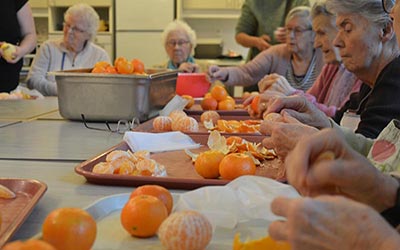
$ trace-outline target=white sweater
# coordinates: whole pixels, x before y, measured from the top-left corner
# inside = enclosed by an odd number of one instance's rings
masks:
[[[57,95],[57,87],[54,76],[48,74],[48,72],[83,68],[91,68],[99,61],[105,61],[110,62],[110,59],[106,51],[100,47],[89,41],[81,52],[80,51],[74,59],[73,54],[62,45],[62,40],[57,40],[53,41],[49,40],[42,44],[33,61],[28,76],[27,83],[29,88],[38,90],[44,95]]]

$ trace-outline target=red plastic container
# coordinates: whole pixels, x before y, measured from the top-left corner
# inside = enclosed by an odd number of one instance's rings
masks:
[[[204,97],[204,96],[208,91],[211,85],[211,83],[207,80],[206,75],[205,73],[178,73],[177,81],[176,86],[176,93],[179,95],[189,95],[193,97]]]

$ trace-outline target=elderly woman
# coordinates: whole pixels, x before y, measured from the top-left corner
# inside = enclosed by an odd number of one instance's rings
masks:
[[[355,132],[374,139],[390,121],[400,116],[400,85],[398,81],[400,77],[400,63],[399,50],[394,32],[392,20],[388,14],[383,11],[379,0],[351,1],[329,0],[327,4],[337,15],[337,24],[339,31],[334,41],[335,45],[339,48],[343,63],[348,70],[352,72],[364,82],[357,96],[352,96],[348,103],[355,107],[360,116],[360,121]],[[336,126],[333,122],[326,117],[321,115],[303,100],[293,97],[277,98],[268,108],[267,113],[274,112],[279,112],[283,109],[302,122],[320,128]],[[261,104],[261,108],[266,105]]]
[[[167,25],[163,32],[162,37],[163,43],[167,54],[169,58],[165,68],[172,69],[177,69],[189,73],[196,72],[200,72],[200,67],[196,64],[192,55],[194,51],[194,47],[196,46],[196,34],[194,30],[186,23],[179,20],[175,20]]]
[[[359,91],[362,81],[344,67],[341,61],[338,48],[333,45],[333,40],[337,34],[338,30],[335,24],[336,17],[326,9],[326,0],[316,1],[312,8],[313,30],[315,31],[315,35],[314,48],[320,48],[323,53],[323,59],[326,64],[323,68],[319,76],[310,89],[306,92],[293,88],[284,77],[277,74],[272,74],[265,77],[258,83],[259,91],[272,90],[280,92],[288,96],[294,94],[303,95],[312,102],[329,117],[334,117],[337,110],[344,106],[349,99],[351,93],[355,93]]]
[[[259,54],[251,61],[242,66],[236,67],[219,68],[218,66],[211,66],[209,69],[209,74],[212,80],[219,80],[223,82],[227,85],[245,85],[243,86],[255,85],[267,74],[275,73],[285,76],[292,87],[305,91],[311,87],[319,74],[323,65],[321,50],[313,48],[314,36],[311,25],[311,12],[309,7],[301,6],[292,9],[286,17],[285,26],[287,34],[286,43],[272,46]]]
[[[52,41],[47,41],[43,43],[33,61],[28,77],[27,83],[30,88],[34,88],[38,90],[44,95],[57,95],[57,87],[54,76],[48,74],[48,72],[53,71],[65,70],[81,68],[90,68],[94,66],[97,61],[111,61],[106,51],[92,42],[96,34],[99,24],[99,17],[95,10],[89,5],[80,3],[72,6],[65,12],[64,16],[63,39]]]

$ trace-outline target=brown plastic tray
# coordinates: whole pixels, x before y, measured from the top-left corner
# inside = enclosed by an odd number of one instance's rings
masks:
[[[142,132],[149,132],[156,133],[158,132],[154,130],[153,126],[153,122],[155,118],[152,118],[133,129],[133,131]],[[200,121],[200,115],[189,115],[198,121],[199,123],[199,131],[197,132],[184,132],[187,134],[209,134],[209,132]],[[221,115],[221,119],[226,120],[255,120],[249,116],[245,116],[227,115],[223,115],[222,117]],[[241,135],[239,136],[255,135],[260,136],[260,134],[254,133],[222,133],[220,134],[227,135]]]
[[[217,112],[221,115],[240,116],[249,116],[247,109],[243,108],[242,102],[243,104],[243,99],[239,98],[235,98],[236,108],[233,110],[214,110]],[[183,111],[189,115],[201,115],[201,114],[206,111],[202,109],[200,104],[201,100],[202,99],[197,99],[196,98],[195,103],[190,109],[186,109]]]
[[[194,168],[191,158],[185,154],[183,150],[158,153],[152,154],[151,158],[164,165],[167,171],[168,177],[156,177],[130,176],[107,174],[98,174],[92,173],[92,169],[96,164],[105,160],[107,154],[114,150],[126,150],[130,147],[124,142],[120,143],[105,152],[94,158],[84,162],[75,167],[75,171],[86,178],[88,182],[104,185],[138,186],[148,184],[157,184],[167,188],[191,190],[204,186],[215,185],[224,185],[230,181],[219,179],[205,179],[197,174]],[[281,174],[281,161],[277,159],[264,162],[264,167],[258,167],[255,175],[263,176],[275,179],[279,179]],[[208,135],[190,135],[195,142],[206,145],[208,139]],[[261,142],[263,136],[240,136],[248,141],[257,142]],[[191,151],[196,153],[207,150],[208,146],[202,146],[201,148]]]
[[[31,179],[0,178],[0,183],[8,188],[16,194],[16,198],[12,199],[4,199],[0,198],[0,211],[2,218],[2,223],[0,227],[0,248],[9,240],[26,219],[32,211],[34,207],[43,195],[47,189],[47,185],[39,181]]]

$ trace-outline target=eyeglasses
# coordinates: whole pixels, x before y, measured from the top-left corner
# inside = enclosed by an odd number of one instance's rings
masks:
[[[65,28],[66,28],[70,31],[76,33],[85,33],[86,31],[76,27],[77,26],[72,26],[69,24],[65,22],[63,23],[64,27]]]
[[[170,48],[173,48],[177,46],[175,45],[184,46],[185,46],[190,43],[190,41],[182,40],[174,41],[176,40],[169,40],[171,41],[167,41],[166,45]]]
[[[390,13],[396,2],[396,0],[382,0],[382,4],[383,8],[386,13]]]
[[[81,114],[81,117],[85,127],[89,129],[101,131],[109,131],[109,132],[122,134],[135,128],[140,125],[140,122],[138,118],[135,117],[131,120],[133,121],[123,120],[119,120],[115,129],[111,128],[110,123],[107,121],[105,121],[106,128],[102,128],[94,127],[89,126],[87,121],[85,118],[84,114]]]
[[[286,28],[286,34],[288,35],[292,33],[293,31],[295,36],[299,36],[303,34],[303,33],[307,31],[311,31],[312,29],[313,28],[309,28],[303,29],[299,27],[296,27],[292,28]]]

